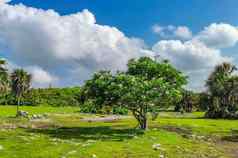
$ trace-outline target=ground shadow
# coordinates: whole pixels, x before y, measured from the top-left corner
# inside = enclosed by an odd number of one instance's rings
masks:
[[[166,116],[162,116],[158,118],[167,119],[172,119],[170,120],[175,119],[179,119],[183,120],[188,119],[195,119],[193,120],[200,119],[207,119],[204,117],[192,117],[194,116],[188,117],[181,117],[183,116],[179,117]]]
[[[192,129],[187,127],[188,128],[182,127],[172,126],[166,125],[168,126],[164,126],[160,127],[160,128],[170,132],[174,132],[181,135],[192,135]]]
[[[29,129],[26,131],[33,133],[38,133],[48,135],[51,137],[55,138],[66,139],[79,139],[83,141],[92,140],[103,140],[118,141],[122,141],[125,139],[130,139],[135,137],[135,136],[143,134],[144,132],[141,130],[133,128],[119,129],[112,128],[107,126],[101,126],[99,127],[64,127],[58,128],[34,129]]]
[[[238,130],[232,130],[231,133],[231,135],[222,137],[222,140],[234,142],[238,142]]]

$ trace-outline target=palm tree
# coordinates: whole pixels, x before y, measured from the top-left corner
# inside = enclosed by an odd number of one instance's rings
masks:
[[[206,85],[208,88],[209,95],[211,96],[211,104],[206,115],[209,117],[230,117],[230,113],[236,110],[236,106],[238,90],[237,88],[238,84],[238,76],[237,76],[232,73],[236,70],[237,70],[235,66],[229,63],[223,63],[223,64],[216,66],[214,71],[211,74],[208,79],[206,83]]]
[[[31,82],[32,76],[31,78],[31,74],[27,73],[25,70],[21,69],[15,69],[11,74],[12,89],[12,93],[13,93],[17,100],[17,116],[19,112],[19,105],[20,105],[23,94],[28,90],[29,90]]]
[[[0,91],[3,95],[5,99],[5,105],[7,101],[6,99],[7,93],[9,89],[9,77],[7,69],[5,68],[6,62],[5,60],[1,59],[0,60]]]
[[[224,89],[224,82],[229,78],[236,68],[235,66],[229,63],[225,62],[220,65],[217,65],[214,70],[209,77],[206,83],[206,87],[207,86],[209,91],[213,94],[221,96],[223,95],[222,92]]]

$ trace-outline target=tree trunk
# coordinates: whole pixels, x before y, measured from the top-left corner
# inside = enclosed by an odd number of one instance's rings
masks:
[[[138,121],[140,129],[146,130],[147,128],[147,114],[145,109],[142,109],[138,110],[132,111],[133,114],[137,121]]]
[[[147,128],[147,118],[146,113],[140,113],[138,118],[137,119],[139,123],[141,129],[146,130]]]
[[[20,98],[21,97],[18,97],[17,100],[17,111],[16,115],[18,116],[19,112]]]
[[[7,93],[4,94],[4,100],[5,98],[4,103],[6,106],[7,104]]]
[[[146,115],[141,121],[140,123],[140,127],[141,129],[146,130],[147,128],[147,120]]]

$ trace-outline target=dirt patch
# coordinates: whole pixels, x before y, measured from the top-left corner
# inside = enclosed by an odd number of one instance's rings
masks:
[[[211,137],[197,136],[193,134],[191,129],[187,128],[178,127],[170,126],[163,126],[165,127],[161,127],[161,128],[170,132],[175,132],[186,138],[191,139],[202,140],[208,142],[212,142],[212,144],[215,143],[213,144],[222,150],[222,151],[233,158],[238,158],[238,132],[233,130],[230,136],[225,136],[221,138],[215,137]],[[200,138],[200,137],[204,137],[205,138]],[[194,137],[195,136],[197,137]]]
[[[217,146],[223,150],[224,150],[224,152],[228,154],[233,158],[238,158],[238,142],[233,142],[221,140],[216,142],[216,146]]]
[[[87,122],[114,122],[128,117],[126,116],[121,116],[114,115],[110,116],[102,117],[88,118],[84,118],[80,119],[80,121]]]
[[[2,124],[1,126],[0,124],[0,129],[16,129],[18,127],[16,125],[12,124]]]
[[[46,119],[44,120],[37,120],[31,121],[30,128],[35,129],[44,129],[53,128],[57,128],[60,126],[53,123],[55,122],[50,121],[52,120]]]
[[[171,126],[164,126],[161,128],[170,132],[175,132],[185,137],[190,136],[192,134],[192,130],[188,128],[179,127]]]
[[[222,137],[222,140],[232,142],[237,142],[238,144],[238,136],[234,135],[230,135],[232,136],[226,136]]]
[[[221,140],[233,142],[238,142],[238,130],[232,130],[230,135],[229,136],[225,136],[221,138],[223,139]]]
[[[6,123],[0,124],[0,130],[7,130],[20,128],[27,129],[31,128],[34,129],[39,129],[54,128],[59,127],[55,125],[54,122],[53,122],[49,119],[35,119],[37,120],[33,120],[26,122],[22,122],[10,123]]]

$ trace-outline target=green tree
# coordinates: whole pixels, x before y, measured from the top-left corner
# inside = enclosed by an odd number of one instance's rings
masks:
[[[166,105],[172,100],[181,97],[180,92],[181,88],[186,82],[186,77],[183,76],[182,73],[173,68],[169,63],[165,62],[159,63],[147,57],[143,57],[137,60],[134,59],[129,61],[128,66],[128,72],[119,72],[114,75],[107,71],[102,71],[95,74],[91,80],[87,81],[83,89],[85,98],[93,100],[100,108],[103,106],[120,106],[126,108],[131,111],[134,116],[137,120],[141,129],[147,129],[147,116],[148,112],[153,112]]]
[[[12,92],[16,98],[17,102],[17,116],[19,112],[19,105],[21,104],[21,100],[23,96],[23,95],[26,91],[30,89],[31,81],[32,78],[30,74],[24,70],[22,69],[15,69],[11,74],[11,80]]]
[[[9,79],[8,70],[5,68],[6,62],[5,60],[0,59],[0,92],[2,95],[4,99],[5,105],[7,101],[7,98],[6,98],[9,88]]]
[[[195,95],[192,91],[184,90],[182,93],[182,99],[177,103],[175,107],[175,111],[183,113],[184,112],[192,112],[193,108],[194,108],[196,103],[195,104],[196,100]]]
[[[209,107],[209,106],[211,103],[210,95],[206,92],[203,92],[199,94],[199,98],[198,103],[200,112],[201,111],[207,111]]]
[[[79,105],[80,93],[80,87],[69,87],[65,88],[31,88],[28,92],[24,94],[23,99],[26,102],[31,105],[37,106],[38,105],[60,106],[75,106]]]
[[[208,91],[210,96],[211,102],[207,111],[206,116],[212,118],[231,118],[238,117],[237,111],[238,91],[238,76],[234,75],[234,71],[237,70],[235,66],[229,63],[223,63],[223,64],[216,66],[214,71],[211,74],[208,79],[206,83],[207,88],[208,86]]]

